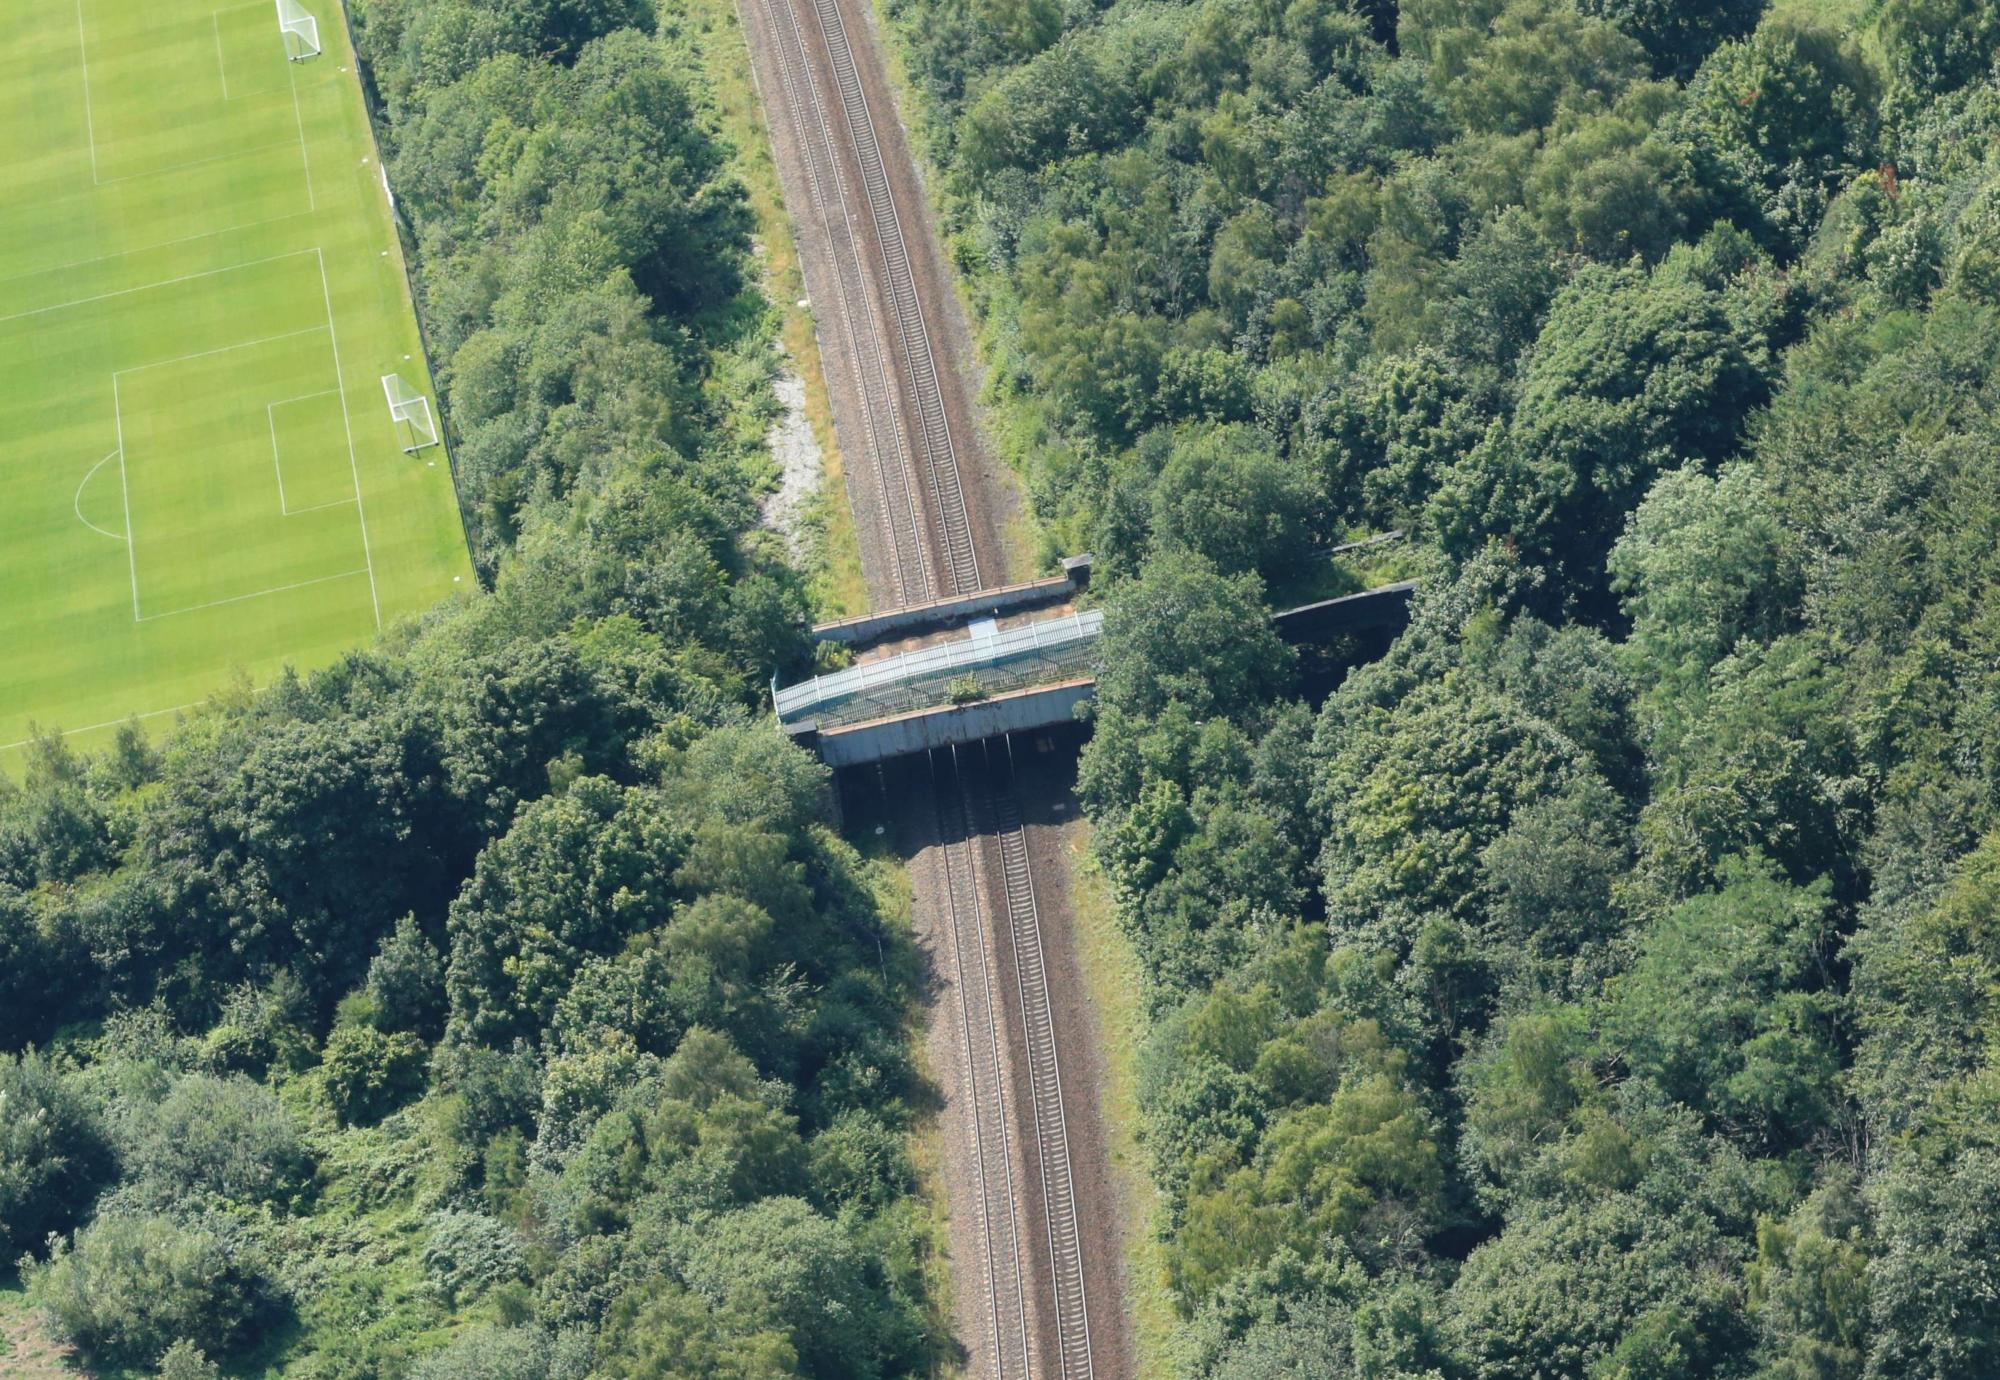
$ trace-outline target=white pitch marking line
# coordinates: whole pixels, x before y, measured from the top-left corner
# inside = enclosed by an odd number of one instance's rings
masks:
[[[129,541],[128,537],[113,533],[96,525],[84,516],[81,507],[81,495],[91,478],[111,460],[119,457],[120,451],[114,450],[94,465],[84,475],[77,488],[73,502],[75,514],[81,523],[92,530],[114,540]]]
[[[87,55],[87,45],[82,0],[76,0],[76,8],[86,121],[86,131],[94,183],[99,185],[97,155],[94,139],[94,123]]]
[[[107,179],[100,179],[96,185],[109,186],[144,178],[159,176],[238,158],[247,158],[256,154],[289,147],[289,140],[265,144],[231,152],[217,154],[164,167],[152,168]]]
[[[223,96],[225,103],[231,99],[227,86],[226,63],[223,50],[219,24],[219,17],[221,10],[212,11],[211,16]]]
[[[57,735],[64,738],[133,722],[178,713],[198,707],[208,701],[194,701],[164,709],[135,714],[74,729],[63,730]],[[30,745],[36,739],[27,738],[0,745],[0,753]]]
[[[141,246],[128,250],[29,270],[0,278],[0,283],[14,282],[22,279],[44,276],[111,260],[128,258],[162,249],[236,233],[246,232],[305,217],[308,213],[296,212],[284,215]]]
[[[327,325],[316,325],[278,334],[207,350],[193,352],[168,359],[150,362],[116,371],[118,376],[181,363],[196,359],[247,349],[331,330]]]
[[[301,256],[307,253],[318,253],[317,249],[292,251],[222,268],[207,270],[130,288],[112,291],[0,317],[0,324],[52,313],[70,308],[221,275]]]
[[[267,404],[267,421],[269,426],[282,515],[289,516],[295,512],[304,513],[354,501],[350,499],[342,499],[297,510],[289,509],[284,490],[279,442],[275,427],[275,407],[326,396],[337,390],[320,390],[319,392],[283,399]]]
[[[314,252],[318,258],[330,342],[334,357],[337,388],[341,395],[341,407],[348,445],[355,503],[364,549],[377,628],[382,626],[378,593],[372,559],[356,458],[340,360],[329,286],[324,264],[323,249],[315,248]]]
[[[153,621],[230,604],[251,600],[343,579],[352,578],[365,574],[372,575],[372,570],[362,568],[275,587],[146,616],[142,621]]]
[[[142,621],[137,583],[134,532],[130,513],[128,477],[122,431],[122,408],[120,404],[118,374],[112,373],[114,397],[114,419],[117,436],[121,491],[127,535],[128,567],[130,578],[135,623]]]
[[[267,404],[267,421],[269,425],[277,487],[280,503],[281,515],[290,515],[284,489],[278,438],[275,429],[275,404]]]

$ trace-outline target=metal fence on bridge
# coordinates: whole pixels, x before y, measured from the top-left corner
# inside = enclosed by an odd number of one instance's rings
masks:
[[[970,700],[1046,681],[1071,677],[1094,662],[1094,648],[1103,626],[1103,611],[1090,610],[1001,630],[989,623],[973,625],[969,636],[868,662],[780,689],[772,685],[777,718],[789,724],[815,718],[825,729],[950,702],[962,694]]]

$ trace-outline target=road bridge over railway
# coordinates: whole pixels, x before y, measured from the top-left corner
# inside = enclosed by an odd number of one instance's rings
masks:
[[[1001,531],[1015,502],[1009,473],[982,446],[974,406],[980,371],[888,82],[868,0],[737,0],[812,313],[873,613],[819,629],[821,639],[850,649],[854,665],[804,684],[771,687],[785,727],[839,765],[866,764],[883,811],[874,827],[909,863],[916,934],[933,966],[927,1038],[941,1100],[942,1170],[962,1367],[971,1380],[1133,1380],[1137,1373],[1123,1293],[1122,1220],[1097,1098],[1099,1032],[1084,986],[1067,904],[1069,794],[1048,732],[1016,757],[1014,733],[1070,721],[1093,687],[1104,615],[1082,598],[1089,563],[1071,561],[1060,576],[1009,586]],[[1301,615],[1300,627],[1337,626],[1360,607]]]
[[[782,687],[773,679],[774,710],[788,733],[838,769],[1071,722],[1094,691],[1098,642],[1106,623],[1103,609],[1078,609],[1073,602],[1088,578],[1088,556],[1067,561],[1062,577],[821,625],[816,635],[862,649],[854,665]],[[1406,581],[1286,609],[1273,615],[1274,628],[1290,643],[1317,646],[1360,633],[1398,629],[1405,623],[1416,582]]]

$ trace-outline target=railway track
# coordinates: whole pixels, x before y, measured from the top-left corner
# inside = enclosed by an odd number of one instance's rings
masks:
[[[1049,1262],[1049,1286],[1057,1351],[1057,1374],[1064,1380],[1092,1380],[1094,1368],[1083,1266],[1081,1234],[1052,1005],[1042,942],[1040,915],[1018,803],[1011,788],[976,769],[959,775],[969,821],[978,833],[995,839],[1000,861],[999,892],[1006,908],[1006,934],[1011,948],[1027,1068],[1029,1098]]]
[[[1082,1237],[1040,915],[1018,804],[980,748],[932,754],[927,829],[935,830],[929,899],[954,987],[952,1022],[971,1182],[965,1197],[976,1215],[975,1278],[960,1278],[978,1321],[966,1321],[976,1374],[990,1366],[992,1380],[1095,1380],[1082,1254]],[[880,502],[872,516],[890,583],[903,604],[984,587],[957,443],[908,240],[839,0],[738,0],[760,16],[812,206],[806,208],[826,241],[834,322],[856,400],[868,475]]]
[[[922,445],[950,594],[972,593],[982,587],[965,496],[936,362],[902,225],[838,0],[813,0],[857,161],[883,267],[884,281],[920,423]]]
[[[1005,1017],[990,958],[975,854],[976,842],[968,825],[969,794],[953,762],[954,779],[947,790],[937,780],[938,761],[931,759],[939,832],[938,862],[960,1026],[966,1115],[982,1246],[983,1296],[993,1380],[1030,1376],[1032,1352],[1028,1273],[1024,1256],[1019,1195],[1014,1176],[1006,1080]]]
[[[936,593],[922,529],[921,503],[914,488],[912,460],[887,363],[882,325],[873,313],[836,138],[811,69],[811,58],[791,0],[757,0],[773,38],[784,100],[801,153],[811,199],[832,260],[836,317],[854,385],[868,466],[881,502],[874,515],[899,603],[931,599]]]

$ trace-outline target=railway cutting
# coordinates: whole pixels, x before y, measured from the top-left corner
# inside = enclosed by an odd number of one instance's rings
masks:
[[[972,618],[973,636],[993,635],[1007,674],[1056,663],[1095,634],[1072,604],[1070,632],[1019,631],[1048,612],[1044,604],[1010,616],[1001,610],[1023,586],[1002,586],[996,514],[1005,498],[986,474],[971,401],[964,330],[881,68],[869,15],[851,0],[739,0],[815,316],[837,431],[850,458],[847,482],[872,602],[879,612],[958,604],[1000,615]],[[948,1171],[961,1344],[969,1373],[998,1380],[1124,1376],[1128,1369],[1104,1319],[1118,1315],[1107,1206],[1082,1187],[1105,1176],[1077,1174],[1078,1161],[1102,1157],[1101,1140],[1078,1126],[1074,1108],[1089,1090],[1063,1084],[1069,1044],[1089,1037],[1079,1021],[1062,1019],[1050,947],[1067,936],[1066,917],[1047,908],[1009,772],[1004,725],[993,740],[917,751],[924,768],[897,789],[899,833],[910,841],[918,910],[940,994],[933,1011],[932,1054],[947,1095]],[[813,708],[868,713],[871,676],[815,682]],[[924,663],[921,631],[898,646],[893,625],[873,650]]]

